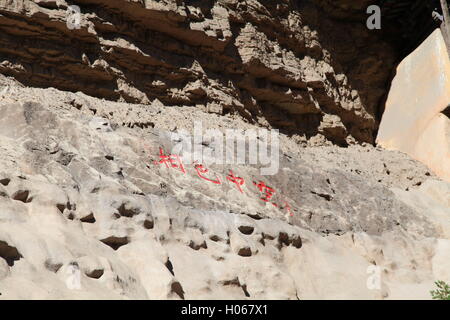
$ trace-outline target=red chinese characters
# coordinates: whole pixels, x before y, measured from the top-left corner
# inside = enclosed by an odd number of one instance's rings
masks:
[[[163,150],[164,149],[160,148],[160,153],[159,155],[160,159],[159,161],[155,161],[155,164],[165,164],[167,168],[174,168],[179,169],[182,173],[186,173],[185,169],[179,156],[177,155],[165,155]]]
[[[260,199],[265,202],[270,202],[273,196],[276,191],[272,188],[266,185],[264,182],[260,181],[259,183],[253,182],[253,183],[259,190],[261,192],[265,195],[261,198]],[[279,206],[277,204],[272,202],[272,206],[273,205],[277,207]]]
[[[230,170],[230,172],[227,176],[227,180],[233,183],[235,183],[238,189],[242,194],[243,192],[241,186],[245,183],[244,179],[240,177],[235,176],[232,170]]]
[[[281,210],[285,209],[290,216],[294,216],[292,210],[289,204],[284,197],[277,193],[275,189],[267,185],[263,181],[253,182],[253,183],[261,194],[260,200],[266,203],[270,203]],[[171,168],[179,170],[185,175],[186,171],[181,159],[178,155],[166,155],[163,149],[159,147],[159,161],[154,161],[155,165],[159,165],[164,164],[167,168]],[[195,163],[194,167],[198,177],[208,182],[219,185],[223,184],[220,178],[217,174],[213,174],[202,164]],[[234,172],[231,169],[226,177],[226,179],[230,182],[236,185],[236,187],[240,193],[244,193],[243,188],[245,181],[243,177],[236,176]],[[276,199],[282,200],[282,202],[276,201]]]
[[[253,182],[254,184],[258,189],[264,196],[260,198],[263,201],[267,203],[269,202],[274,206],[282,209],[286,209],[288,214],[291,216],[293,216],[292,210],[289,204],[286,200],[283,200],[283,205],[281,206],[274,202],[270,202],[273,197],[276,192],[275,189],[272,188],[266,185],[264,182],[260,181],[259,183]]]

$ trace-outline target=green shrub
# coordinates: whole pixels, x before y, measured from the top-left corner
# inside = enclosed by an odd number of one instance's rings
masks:
[[[435,283],[438,289],[437,290],[433,290],[430,292],[432,296],[432,299],[439,300],[450,300],[450,286],[443,281],[436,281]]]

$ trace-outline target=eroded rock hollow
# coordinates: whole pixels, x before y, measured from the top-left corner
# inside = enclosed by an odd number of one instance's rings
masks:
[[[344,1],[281,1],[131,1],[117,0],[47,1],[1,0],[0,5],[0,72],[13,77],[25,84],[84,93],[105,99],[147,104],[157,99],[167,106],[196,106],[219,114],[238,112],[249,120],[311,138],[318,135],[337,144],[344,145],[353,140],[372,143],[377,125],[377,114],[389,84],[392,70],[399,57],[398,50],[377,32],[372,32],[365,27],[365,10],[370,1],[364,1],[357,4]],[[67,24],[67,5],[78,5],[82,9],[79,29],[68,29]]]

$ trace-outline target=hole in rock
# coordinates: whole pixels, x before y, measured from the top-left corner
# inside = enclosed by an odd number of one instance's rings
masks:
[[[255,220],[259,220],[263,219],[262,215],[260,213],[254,214],[247,213],[246,215]]]
[[[56,204],[56,206],[61,213],[64,213],[65,208],[66,210],[66,205],[64,204]]]
[[[65,209],[72,210],[76,210],[76,206],[75,204],[71,204],[69,201],[65,204],[61,203],[56,204],[56,206],[61,213],[65,213],[64,212]]]
[[[46,269],[55,273],[59,271],[58,270],[64,265],[61,263],[53,263],[51,260],[47,259],[44,264]]]
[[[260,243],[264,246],[265,246],[265,242],[264,237],[262,237],[259,239],[259,243]]]
[[[91,191],[90,193],[98,193],[100,189],[99,187],[94,187]]]
[[[237,277],[235,278],[230,280],[226,280],[221,283],[225,286],[241,286],[240,283],[239,279]]]
[[[283,245],[289,246],[290,242],[288,234],[284,232],[280,232],[279,236],[278,237],[278,241],[280,245],[285,244]]]
[[[189,244],[189,247],[196,251],[201,249],[202,248],[207,249],[207,245],[205,241],[204,241],[200,244],[198,244],[191,240]]]
[[[240,248],[238,252],[238,255],[244,257],[250,257],[252,254],[251,248],[249,247],[242,247],[244,248]]]
[[[42,1],[38,2],[38,5],[41,7],[48,9],[58,9],[58,5],[56,0],[54,1]]]
[[[241,286],[242,290],[243,290],[244,294],[246,297],[250,297],[250,295],[247,289],[247,285],[245,284]]]
[[[175,293],[176,294],[183,300],[184,300],[184,291],[180,283],[176,281],[171,284],[171,292]]]
[[[325,199],[325,200],[329,201],[333,200],[333,197],[331,195],[323,193],[316,193],[318,192],[311,191],[311,193],[316,195],[320,197]]]
[[[221,240],[222,239],[218,236],[216,235],[212,235],[208,238],[212,241],[217,242]]]
[[[132,208],[129,203],[122,203],[117,209],[120,215],[121,216],[128,217],[132,217],[140,213],[140,210],[137,208]]]
[[[264,239],[269,240],[273,240],[276,238],[273,236],[268,234],[262,233],[263,240]]]
[[[114,250],[116,250],[122,246],[125,245],[129,243],[129,241],[128,237],[122,237],[110,236],[110,237],[100,240],[100,241],[109,246]]]
[[[302,247],[302,240],[300,236],[296,235],[296,237],[295,235],[291,241],[292,245],[296,248],[298,248],[298,249]]]
[[[144,228],[147,229],[153,229],[154,227],[154,221],[152,220],[146,219],[143,224]]]
[[[249,235],[253,233],[254,229],[254,227],[250,226],[239,226],[238,229],[240,232],[246,235]]]
[[[302,241],[300,236],[298,235],[292,235],[290,238],[288,234],[284,232],[280,232],[280,233],[278,237],[279,248],[282,249],[280,248],[284,245],[288,246],[291,245],[295,247],[296,248],[301,248],[302,245]]]
[[[443,112],[442,110],[441,113],[443,114],[448,118],[450,119],[450,103],[445,110],[444,108]]]
[[[91,278],[98,279],[104,274],[104,269],[96,269],[90,272],[86,272],[85,274],[87,274],[85,275]]]
[[[17,249],[17,248],[10,246],[7,242],[0,240],[0,257],[4,259],[7,263],[9,266],[13,266],[15,261],[19,260],[22,256]]]
[[[221,283],[225,286],[235,286],[240,287],[243,291],[243,292],[246,297],[250,297],[250,295],[248,291],[247,290],[247,285],[245,284],[242,285],[239,280],[237,276],[236,278],[230,280],[226,280]]]
[[[95,223],[96,221],[96,220],[93,213],[90,213],[90,214],[80,219],[81,222],[88,223]]]

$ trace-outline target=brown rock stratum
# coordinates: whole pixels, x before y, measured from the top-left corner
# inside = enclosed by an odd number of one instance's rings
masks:
[[[359,142],[373,142],[377,123],[376,118],[397,54],[388,44],[358,21],[333,19],[342,10],[326,1],[239,1],[235,0],[186,2],[178,1],[83,0],[69,2],[82,7],[81,29],[68,30],[66,13],[68,1],[0,0],[0,73],[12,76],[27,85],[56,88],[113,100],[148,104],[156,98],[166,105],[192,105],[220,114],[236,112],[254,122],[310,137],[318,135],[343,146],[351,136]],[[340,5],[349,10],[364,9],[364,2],[357,5],[341,1]]]
[[[450,60],[445,43],[440,30],[438,28],[426,41],[400,64],[390,90],[377,138],[377,143],[388,149],[400,150],[429,166],[435,173],[445,180],[450,181]]]
[[[376,32],[371,32],[360,22],[369,1],[331,0],[304,1],[226,0],[213,1],[89,0],[74,1],[54,0],[46,1],[0,0],[0,299],[395,299],[428,298],[436,280],[450,281],[450,183],[441,180],[432,170],[404,153],[373,146],[390,77],[400,53]],[[210,175],[224,179],[220,185],[200,179],[193,165],[186,164],[186,173],[155,164],[161,146],[168,152],[191,135],[195,121],[201,121],[205,129],[280,129],[279,171],[272,176],[261,176],[259,164],[208,165]],[[81,29],[68,29],[66,13],[68,5],[81,6]],[[262,195],[252,182],[262,181],[273,188],[278,207],[260,200]],[[245,180],[241,193],[226,177],[231,171]],[[391,104],[384,116],[401,112],[403,104]],[[195,146],[206,152],[216,147],[207,141]],[[425,116],[433,119],[438,109],[427,105]],[[439,126],[432,125],[425,132],[439,132]],[[408,132],[421,135],[412,124]]]

